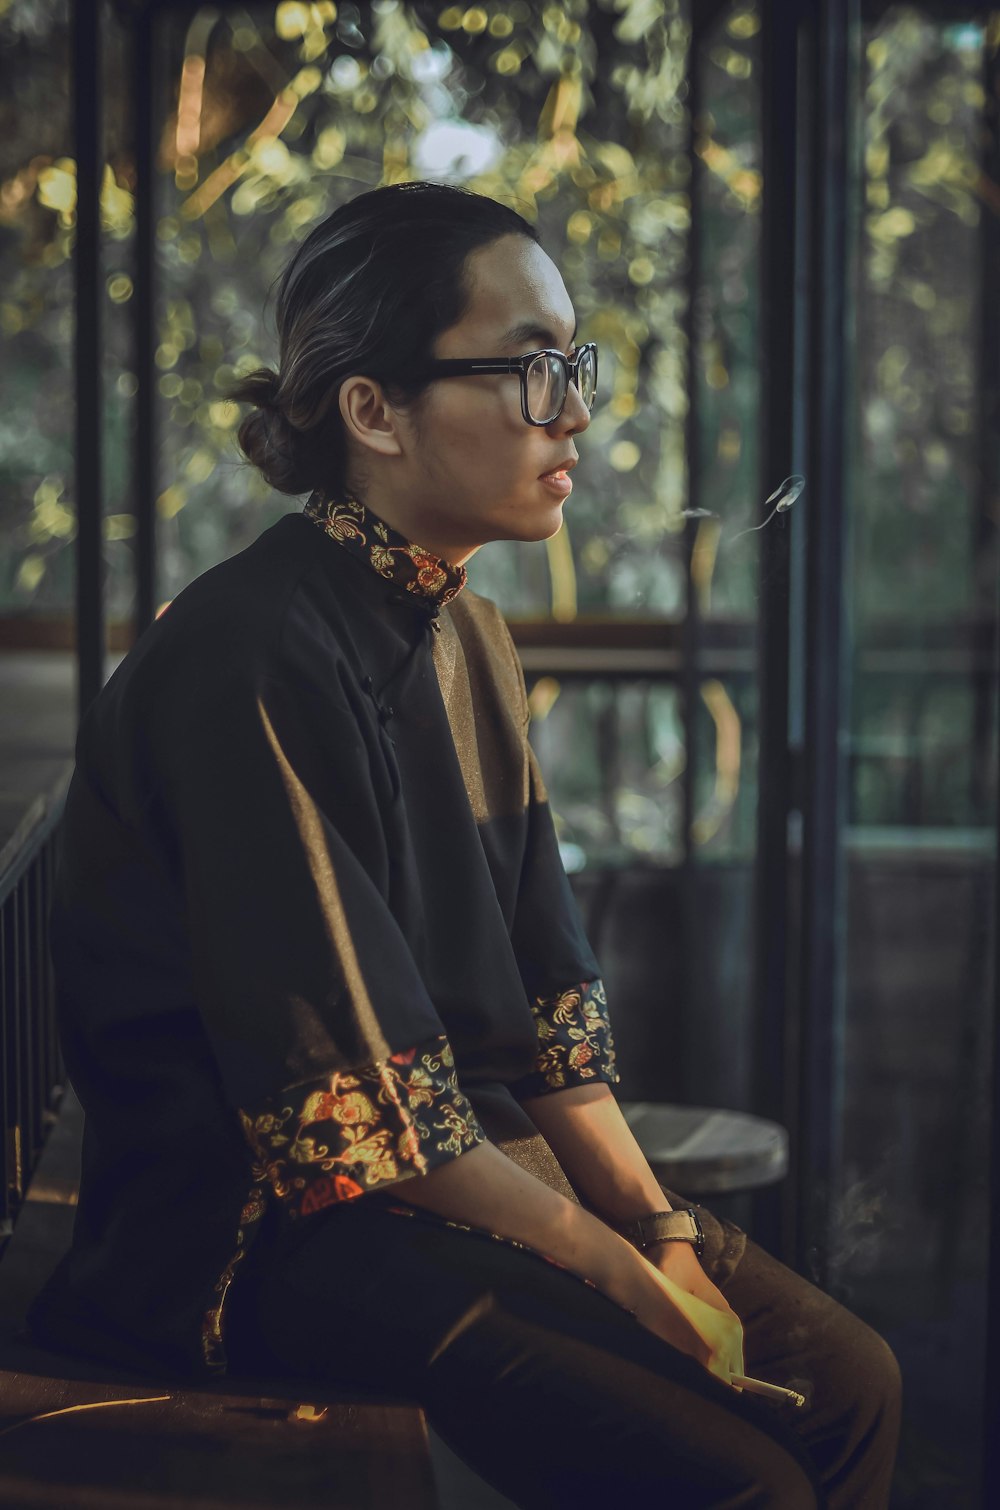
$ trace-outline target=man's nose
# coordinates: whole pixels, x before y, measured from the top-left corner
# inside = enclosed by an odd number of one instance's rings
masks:
[[[571,381],[568,388],[567,397],[562,411],[554,423],[564,432],[574,433],[587,428],[591,420],[591,413],[583,399],[576,384]]]

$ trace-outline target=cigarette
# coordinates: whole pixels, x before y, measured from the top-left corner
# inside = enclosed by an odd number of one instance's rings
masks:
[[[796,1391],[761,1380],[746,1376],[733,1374],[728,1381],[734,1386],[739,1386],[750,1392],[769,1398],[794,1404],[798,1408],[806,1405],[805,1396]]]

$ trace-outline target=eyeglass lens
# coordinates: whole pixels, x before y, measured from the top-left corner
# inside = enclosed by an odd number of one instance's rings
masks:
[[[548,423],[559,415],[565,402],[568,389],[568,368],[557,356],[543,355],[532,361],[527,370],[527,395],[528,411],[535,421]],[[593,405],[596,385],[596,367],[595,354],[589,350],[583,357],[578,368],[578,382],[581,396],[589,410]]]

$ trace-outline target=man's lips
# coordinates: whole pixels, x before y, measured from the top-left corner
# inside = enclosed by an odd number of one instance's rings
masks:
[[[568,497],[572,490],[573,484],[564,468],[541,476],[539,480],[543,482],[547,488],[563,497]]]
[[[568,458],[549,471],[541,475],[542,478],[559,477],[565,477],[569,471],[576,465],[578,458]]]

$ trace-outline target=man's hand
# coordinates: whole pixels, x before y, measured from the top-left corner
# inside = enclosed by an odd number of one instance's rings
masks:
[[[638,1259],[626,1303],[640,1323],[678,1349],[690,1355],[723,1382],[729,1384],[733,1375],[744,1375],[743,1331],[740,1319],[704,1274],[690,1245],[676,1244],[688,1247],[688,1257],[659,1258],[659,1263],[650,1262],[645,1255],[629,1245],[633,1260]],[[691,1261],[700,1272],[701,1278],[689,1270]]]
[[[731,1374],[744,1374],[743,1333],[739,1317],[704,1271],[692,1244],[679,1240],[664,1240],[643,1250],[640,1255],[657,1273],[669,1280],[674,1301],[683,1308],[683,1294],[693,1296],[696,1304],[688,1313],[692,1322],[698,1324],[701,1334],[715,1341],[714,1357],[706,1365],[727,1383]],[[699,1311],[702,1304],[726,1317],[717,1331]]]
[[[666,1210],[665,1195],[607,1083],[592,1082],[525,1099],[521,1103],[558,1159],[583,1208],[614,1231],[640,1213]],[[619,1252],[605,1275],[605,1288],[653,1332],[697,1359],[726,1382],[732,1374],[743,1373],[741,1322],[705,1273],[689,1242],[664,1240],[641,1253],[618,1234]]]
[[[707,1276],[695,1252],[693,1244],[682,1240],[663,1240],[643,1250],[641,1256],[683,1289],[719,1310],[730,1312],[731,1308],[722,1294]]]

